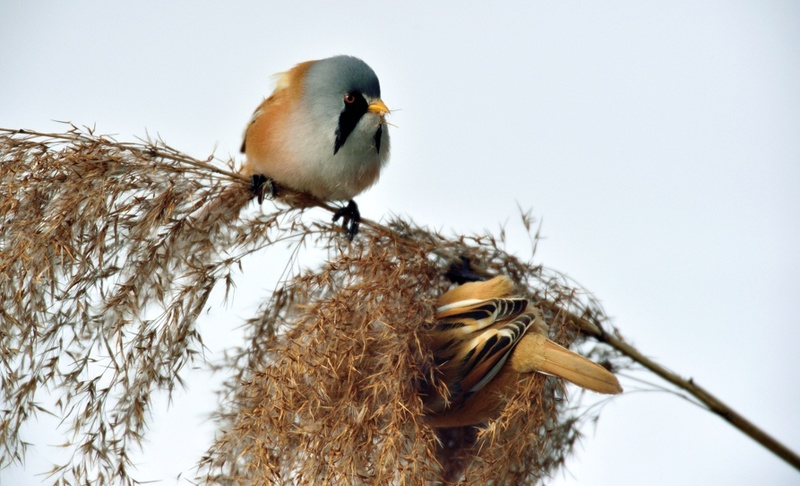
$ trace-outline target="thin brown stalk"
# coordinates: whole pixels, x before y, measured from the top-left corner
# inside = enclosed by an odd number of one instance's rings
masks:
[[[579,325],[582,330],[599,341],[609,344],[613,348],[677,387],[689,393],[696,398],[710,411],[718,415],[761,445],[796,469],[800,470],[800,456],[737,412],[691,378],[686,379],[649,358],[627,342],[621,336],[608,334],[588,320],[571,314],[570,319]]]

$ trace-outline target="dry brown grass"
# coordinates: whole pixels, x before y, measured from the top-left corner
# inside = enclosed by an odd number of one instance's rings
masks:
[[[542,281],[543,269],[531,267],[501,251],[491,237],[449,240],[395,219],[388,230],[367,230],[344,252],[332,246],[329,259],[317,269],[298,276],[276,293],[273,299],[253,321],[251,352],[234,368],[242,371],[229,387],[228,406],[222,418],[223,432],[204,461],[204,471],[217,482],[312,484],[401,483],[437,482],[461,477],[481,484],[491,479],[501,484],[534,482],[563,461],[577,435],[575,418],[565,415],[566,404],[558,381],[539,375],[521,383],[516,397],[499,421],[475,435],[468,429],[436,433],[424,423],[422,402],[415,387],[430,368],[430,357],[424,354],[417,335],[433,318],[433,300],[451,284],[444,275],[450,262],[444,255],[468,255],[489,271],[515,274],[520,282],[528,282],[557,300],[567,298],[561,283]],[[556,318],[553,336],[564,344],[577,338],[576,327]]]
[[[194,159],[159,142],[121,143],[74,127],[65,133],[51,134],[0,130],[0,320],[0,354],[3,366],[0,423],[0,466],[22,461],[26,444],[19,427],[43,411],[36,401],[44,395],[55,397],[54,413],[68,425],[65,439],[74,459],[52,470],[55,483],[132,483],[130,453],[144,437],[154,394],[174,391],[187,364],[199,359],[203,339],[194,326],[215,285],[233,286],[234,270],[245,256],[284,241],[326,249],[328,257],[315,268],[292,274],[247,323],[247,341],[222,368],[227,377],[217,439],[199,463],[198,481],[216,483],[408,484],[454,482],[509,484],[537,483],[562,465],[579,435],[579,424],[596,416],[575,413],[567,404],[559,381],[536,374],[521,384],[501,417],[487,426],[435,432],[425,424],[416,384],[432,375],[430,357],[421,351],[417,333],[432,321],[432,301],[451,284],[445,274],[453,263],[468,257],[479,273],[508,275],[546,311],[552,339],[567,346],[587,335],[621,349],[619,335],[604,331],[606,318],[597,302],[558,273],[507,254],[501,236],[446,237],[395,217],[383,225],[364,221],[361,234],[350,244],[334,224],[307,219],[303,206],[332,207],[291,193],[294,205],[252,215],[235,216],[250,199],[247,182],[227,162]],[[593,359],[619,367],[619,354],[594,340]],[[531,219],[523,214],[522,223],[531,231]]]

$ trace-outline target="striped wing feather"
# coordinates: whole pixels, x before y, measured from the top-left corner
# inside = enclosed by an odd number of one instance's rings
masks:
[[[446,382],[450,384],[451,399],[456,401],[465,399],[482,388],[493,379],[505,363],[513,349],[534,321],[533,314],[526,312],[528,300],[519,298],[498,298],[489,300],[468,302],[463,305],[453,304],[443,311],[437,312],[438,321],[435,330],[438,342],[434,352],[441,370],[445,375]]]

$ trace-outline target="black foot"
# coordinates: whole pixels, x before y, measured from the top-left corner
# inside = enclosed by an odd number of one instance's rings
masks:
[[[445,276],[451,281],[451,282],[461,284],[468,282],[483,281],[487,280],[487,277],[475,273],[472,268],[470,258],[463,256],[460,257],[461,263],[452,262]]]
[[[357,204],[351,199],[346,206],[339,208],[332,218],[333,222],[337,222],[339,218],[342,218],[342,227],[347,233],[348,237],[351,242],[359,230],[360,214]]]
[[[272,199],[276,196],[276,187],[273,180],[263,175],[258,174],[251,177],[251,190],[254,196],[256,196],[259,204],[262,204],[265,197]]]

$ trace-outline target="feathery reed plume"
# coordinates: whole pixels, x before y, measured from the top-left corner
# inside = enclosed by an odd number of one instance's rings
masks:
[[[65,443],[75,451],[74,464],[64,464],[51,471],[60,478],[70,475],[77,481],[128,482],[131,446],[138,445],[145,431],[152,394],[158,390],[172,391],[180,382],[180,370],[195,359],[203,344],[194,324],[214,285],[221,279],[231,286],[230,270],[245,253],[270,243],[268,229],[290,224],[300,211],[278,212],[256,218],[261,224],[218,211],[196,216],[227,190],[233,206],[242,206],[250,196],[247,185],[239,183],[230,166],[192,159],[160,142],[124,143],[72,127],[67,133],[51,134],[6,130],[0,135],[0,303],[3,408],[0,429],[1,466],[21,459],[27,444],[19,435],[21,425],[42,410],[36,400],[48,389],[56,396],[54,414],[71,423],[73,435]]]
[[[255,331],[233,368],[242,371],[227,384],[226,409],[220,416],[222,432],[204,460],[203,469],[211,482],[285,484],[411,483],[464,479],[477,482],[522,483],[538,481],[563,462],[577,436],[579,418],[565,413],[567,406],[560,381],[537,374],[519,382],[500,419],[476,434],[467,428],[437,431],[427,424],[419,383],[435,379],[431,356],[421,342],[426,328],[433,323],[436,298],[452,284],[445,275],[451,260],[447,255],[462,255],[482,264],[487,271],[515,275],[519,282],[532,285],[535,299],[549,298],[563,305],[574,304],[599,315],[599,310],[581,299],[556,276],[506,254],[491,236],[452,239],[420,229],[407,221],[393,220],[387,229],[366,229],[345,252],[331,246],[328,260],[315,270],[297,276],[280,289],[253,321],[274,330],[265,342],[262,330]],[[580,336],[565,314],[548,313],[552,338],[567,346]],[[520,291],[531,295],[525,284]]]

